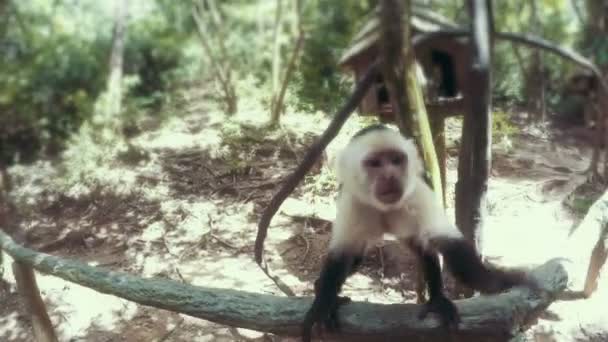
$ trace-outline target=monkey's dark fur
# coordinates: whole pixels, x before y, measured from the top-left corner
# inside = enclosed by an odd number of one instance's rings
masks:
[[[474,247],[448,219],[443,208],[428,185],[421,179],[422,167],[414,144],[394,130],[383,125],[371,125],[356,133],[339,156],[337,162],[337,176],[341,190],[337,202],[337,214],[332,229],[332,236],[327,257],[315,285],[315,299],[304,320],[302,327],[302,341],[309,342],[312,336],[312,328],[315,323],[323,323],[328,330],[339,330],[338,307],[349,299],[338,296],[345,281],[357,268],[367,248],[386,233],[393,235],[412,250],[421,262],[428,289],[429,299],[418,316],[423,319],[429,313],[438,314],[444,325],[456,328],[460,320],[458,310],[444,293],[438,253],[442,254],[446,267],[460,282],[483,293],[497,293],[518,285],[536,286],[534,282],[525,272],[517,270],[503,270],[485,265],[477,254]]]

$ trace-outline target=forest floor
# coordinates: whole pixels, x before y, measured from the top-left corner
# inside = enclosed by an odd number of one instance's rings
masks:
[[[81,260],[93,265],[148,277],[163,277],[191,284],[283,295],[253,262],[253,248],[258,218],[283,179],[297,164],[315,137],[326,127],[328,121],[320,116],[285,116],[281,129],[270,133],[258,128],[263,118],[245,113],[228,121],[223,116],[210,114],[203,109],[193,109],[186,117],[172,119],[143,132],[130,140],[135,153],[121,155],[99,169],[93,182],[61,192],[54,191],[51,182],[62,174],[61,162],[41,162],[11,169],[15,197],[20,199],[19,236],[32,248],[63,257]],[[583,173],[589,162],[590,148],[583,143],[570,140],[544,126],[528,126],[514,121],[519,130],[507,139],[496,139],[488,194],[489,210],[484,238],[484,255],[503,265],[534,266],[561,254],[557,248],[583,214],[567,208],[568,198],[585,180]],[[61,341],[295,341],[243,329],[235,329],[163,310],[142,306],[46,275],[38,274],[38,284]],[[325,162],[317,166],[284,204],[273,220],[265,246],[268,259],[276,274],[299,295],[310,295],[328,241],[335,191],[329,164],[335,151],[357,128],[359,117],[353,117],[327,151]],[[383,303],[414,302],[414,263],[407,251],[389,242],[380,256],[377,250],[367,258],[361,271],[348,280],[343,292],[354,299]],[[604,281],[596,295],[588,300],[555,302],[527,334],[530,341],[608,341],[608,318],[605,312],[608,288]],[[0,293],[0,341],[33,341],[28,317],[16,291],[9,258],[4,259],[4,277],[11,285]],[[447,123],[448,148],[448,189],[453,189],[456,174],[457,150],[453,143],[460,131],[458,119]],[[448,202],[453,203],[453,190],[448,193]],[[453,217],[453,204],[447,210]]]

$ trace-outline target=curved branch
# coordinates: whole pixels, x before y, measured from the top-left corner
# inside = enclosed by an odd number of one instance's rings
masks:
[[[494,32],[494,37],[496,40],[509,41],[514,43],[526,45],[530,47],[544,50],[570,61],[591,72],[598,81],[600,90],[599,102],[602,108],[608,108],[608,81],[604,78],[600,69],[592,62],[588,59],[574,51],[552,43],[539,37],[533,35],[507,32]],[[445,29],[423,34],[416,36],[413,42],[415,46],[423,45],[429,41],[438,37],[451,37],[455,38],[464,37],[469,37],[470,32],[463,29]],[[597,155],[604,136],[606,116],[608,112],[604,111],[600,120],[600,125],[596,136],[596,140],[594,150],[594,158],[590,163],[588,171],[592,171],[591,176],[597,174],[597,162],[595,156]]]
[[[8,235],[0,231],[0,246],[15,259],[40,271],[90,288],[99,292],[109,294],[144,305],[174,311],[222,324],[284,335],[299,335],[300,324],[311,302],[311,297],[281,297],[234,290],[194,286],[160,278],[146,279],[124,273],[108,271],[79,262],[40,253],[16,244]],[[529,289],[520,288],[495,296],[483,296],[455,302],[461,314],[462,322],[458,330],[449,332],[439,328],[439,321],[433,317],[421,320],[417,318],[421,306],[413,304],[395,304],[389,305],[358,302],[349,303],[340,309],[341,331],[339,337],[349,341],[358,340],[375,341],[379,338],[406,339],[410,341],[471,341],[483,337],[483,341],[503,341],[519,332],[553,301],[556,296],[566,288],[568,275],[558,260],[553,260],[533,270],[532,274],[544,289],[541,293],[532,293]]]
[[[279,190],[273,197],[263,213],[258,224],[258,231],[256,236],[254,253],[256,262],[262,266],[262,259],[264,243],[270,223],[272,218],[286,198],[292,193],[295,188],[314,164],[327,146],[336,136],[344,123],[359,104],[379,72],[380,61],[374,61],[358,82],[351,96],[340,110],[336,114],[329,125],[323,133],[308,150],[302,161],[297,167],[293,173],[288,176]]]
[[[498,41],[508,41],[547,51],[572,62],[590,71],[597,77],[599,81],[603,83],[603,87],[608,90],[608,88],[602,78],[600,69],[592,62],[588,59],[576,52],[567,48],[562,47],[540,37],[528,34],[509,32],[503,32],[495,31],[494,38]],[[416,46],[422,45],[431,40],[441,37],[449,37],[456,38],[469,37],[470,33],[467,29],[443,29],[417,35],[413,40],[413,44]]]
[[[598,67],[585,57],[572,50],[562,47],[542,38],[533,35],[527,34],[507,32],[496,32],[495,35],[496,39],[509,41],[548,51],[565,59],[569,60],[582,67],[592,72],[601,80],[601,73]]]

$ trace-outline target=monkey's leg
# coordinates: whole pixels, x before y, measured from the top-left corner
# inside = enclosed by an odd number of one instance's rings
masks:
[[[444,326],[455,327],[460,321],[460,317],[457,309],[451,300],[447,298],[443,291],[443,283],[439,258],[436,252],[432,250],[426,249],[418,242],[414,240],[409,240],[408,245],[415,253],[420,260],[419,264],[422,265],[425,279],[428,287],[429,299],[424,305],[423,310],[419,313],[419,318],[424,319],[430,312],[438,314]]]
[[[350,298],[337,296],[348,276],[354,272],[361,262],[362,257],[351,253],[330,251],[325,261],[319,277],[315,283],[315,298],[311,307],[305,317],[302,327],[302,341],[309,342],[311,339],[313,325],[318,322],[323,322],[326,328],[331,331],[339,329],[339,324],[337,316],[337,311],[340,305],[348,302]]]
[[[433,238],[430,243],[443,255],[446,265],[453,276],[467,286],[484,293],[496,293],[501,292],[515,286],[522,285],[528,286],[534,289],[538,288],[537,283],[524,272],[519,270],[505,270],[485,265],[477,253],[472,243],[463,238]]]

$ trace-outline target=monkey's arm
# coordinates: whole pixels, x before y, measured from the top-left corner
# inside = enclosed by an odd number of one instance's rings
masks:
[[[416,240],[410,239],[407,244],[417,256],[423,269],[424,276],[427,284],[429,295],[429,301],[425,304],[423,309],[419,315],[419,319],[424,319],[429,313],[433,312],[439,315],[444,325],[451,326],[455,326],[460,322],[460,317],[457,309],[453,303],[445,296],[442,277],[440,264],[438,256],[436,252],[425,248]]]
[[[352,274],[360,264],[362,259],[361,255],[345,252],[330,251],[323,266],[319,277],[315,283],[315,298],[311,307],[305,317],[302,327],[302,341],[309,342],[311,339],[313,325],[318,322],[325,322],[326,328],[334,330],[338,328],[337,311],[339,305],[348,301],[348,298],[339,298],[338,295],[342,287],[348,276]]]
[[[465,239],[457,227],[450,223],[443,209],[433,196],[432,190],[424,183],[418,183],[417,202],[419,225],[424,228],[419,237],[419,241],[425,250],[435,250],[443,255],[446,266],[456,279],[475,290],[485,293],[498,293],[515,286],[522,285],[537,288],[535,282],[524,271],[501,269],[485,265],[477,253],[473,243]]]
[[[521,285],[530,287],[534,289],[538,287],[535,281],[523,271],[514,269],[501,269],[486,265],[482,261],[471,242],[463,238],[453,238],[437,237],[430,240],[431,245],[437,249],[444,257],[444,260],[448,269],[459,281],[475,290],[485,293],[496,293],[501,292],[515,286]]]

